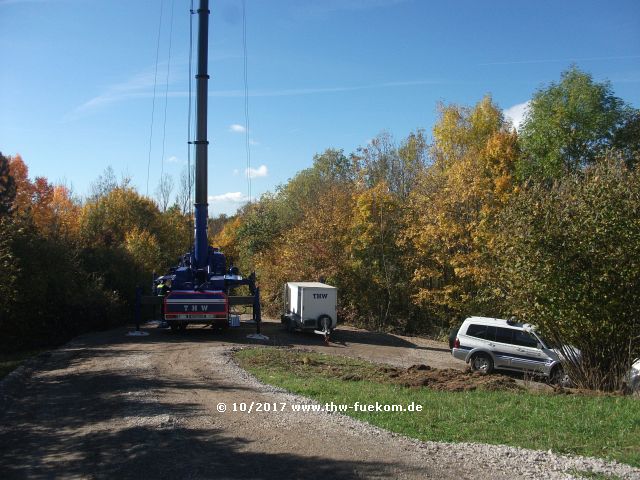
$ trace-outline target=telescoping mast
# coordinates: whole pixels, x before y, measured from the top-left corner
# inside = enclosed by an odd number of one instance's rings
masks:
[[[217,329],[225,329],[229,324],[230,307],[237,305],[252,305],[253,319],[256,323],[257,333],[260,334],[261,317],[259,289],[256,285],[255,272],[245,278],[240,273],[237,267],[229,266],[223,253],[209,245],[207,235],[208,202],[207,191],[208,169],[207,113],[208,91],[208,44],[209,0],[200,0],[198,11],[198,53],[196,81],[196,137],[194,142],[196,153],[195,188],[195,232],[193,249],[182,256],[177,267],[170,268],[169,273],[155,279],[155,286],[163,285],[168,292],[164,297],[163,317],[172,330],[185,330],[189,324],[205,324]],[[230,294],[237,288],[247,285],[249,289],[250,296],[234,296]]]

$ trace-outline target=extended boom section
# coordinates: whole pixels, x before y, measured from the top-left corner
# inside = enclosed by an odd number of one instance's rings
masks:
[[[192,323],[209,325],[218,329],[226,328],[229,324],[231,307],[240,305],[251,306],[258,333],[260,333],[261,314],[259,289],[256,285],[254,272],[245,279],[234,266],[227,267],[227,262],[223,253],[208,245],[207,230],[208,205],[207,200],[207,166],[208,142],[207,138],[208,54],[209,0],[200,0],[198,11],[198,58],[196,80],[197,107],[196,112],[196,138],[194,142],[196,153],[195,199],[195,232],[193,249],[181,258],[177,267],[171,268],[169,273],[154,279],[154,290],[157,295],[163,297],[163,318],[173,330],[182,330]],[[248,287],[250,295],[237,296],[233,296],[234,290],[241,287]]]

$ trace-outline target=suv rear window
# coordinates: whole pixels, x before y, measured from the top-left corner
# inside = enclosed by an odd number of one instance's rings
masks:
[[[485,339],[486,337],[487,326],[485,325],[470,324],[467,329],[467,330],[466,334],[477,338]]]

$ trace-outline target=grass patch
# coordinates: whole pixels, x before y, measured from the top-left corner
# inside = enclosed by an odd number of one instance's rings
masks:
[[[18,367],[25,361],[30,358],[39,354],[45,350],[31,350],[27,351],[11,353],[0,353],[0,379],[4,378],[7,375]]]
[[[396,383],[393,370],[361,360],[276,348],[250,348],[237,351],[236,356],[238,363],[262,381],[317,400],[321,404],[329,403],[353,405],[357,402],[361,404],[420,404],[424,409],[420,412],[365,412],[350,410],[345,413],[353,417],[392,431],[423,440],[454,442],[473,442],[508,445],[526,448],[599,457],[640,467],[640,403],[632,398],[616,396],[559,395],[507,390],[442,391],[424,387],[409,387]]]
[[[588,480],[620,480],[619,476],[611,474],[607,474],[590,471],[572,469],[567,472],[577,478]]]

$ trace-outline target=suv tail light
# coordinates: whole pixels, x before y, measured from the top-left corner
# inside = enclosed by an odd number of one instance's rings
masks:
[[[454,342],[454,348],[458,349],[459,347],[460,349],[460,343],[459,338],[456,337],[455,341]]]

